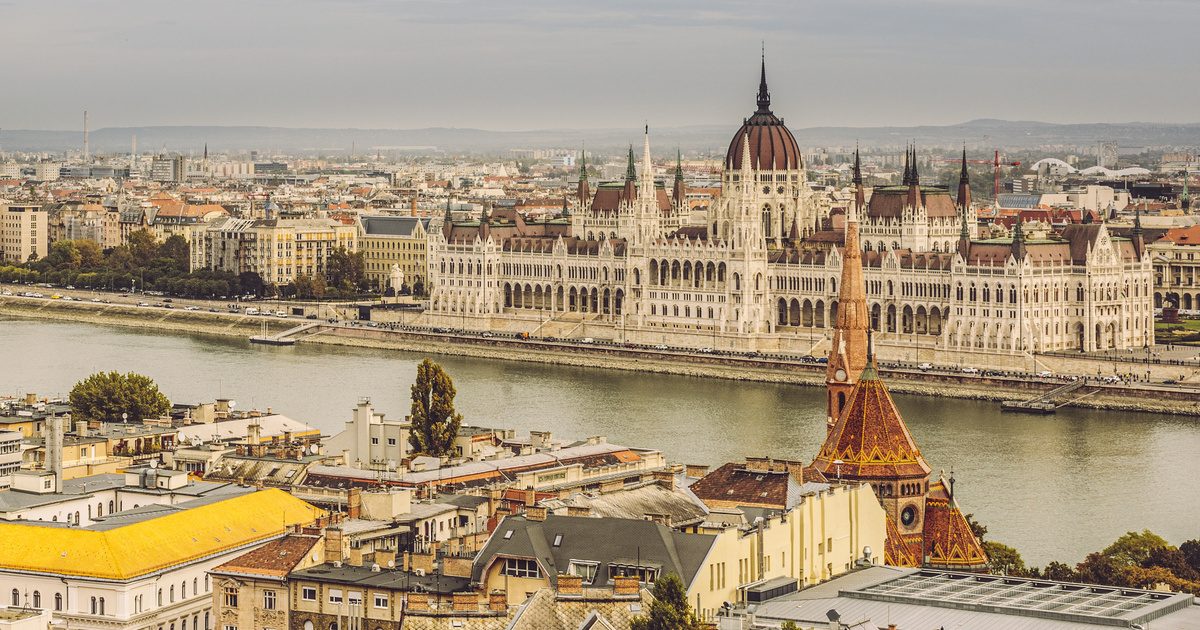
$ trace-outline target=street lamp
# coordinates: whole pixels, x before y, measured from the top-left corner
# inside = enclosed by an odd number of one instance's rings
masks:
[[[128,412],[123,412],[122,415],[122,421],[123,423],[127,423],[128,416]]]

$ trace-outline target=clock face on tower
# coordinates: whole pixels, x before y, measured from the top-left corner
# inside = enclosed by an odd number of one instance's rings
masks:
[[[901,513],[901,521],[904,526],[912,526],[916,519],[916,509],[911,505],[904,508]]]
[[[841,381],[846,381],[847,374],[844,370],[840,368],[836,370],[834,375],[836,380]]]

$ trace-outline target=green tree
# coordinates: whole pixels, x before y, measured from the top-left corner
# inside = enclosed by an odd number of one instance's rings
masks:
[[[1046,579],[1058,581],[1076,581],[1078,577],[1074,569],[1064,563],[1053,561],[1046,565],[1041,575]]]
[[[242,291],[248,293],[258,296],[262,296],[264,289],[264,283],[260,275],[256,272],[251,271],[241,272],[238,277]]]
[[[1200,538],[1186,541],[1180,545],[1179,549],[1184,556],[1189,566],[1198,573],[1200,573]]]
[[[456,391],[451,379],[441,366],[426,358],[417,366],[417,379],[411,387],[411,429],[409,441],[415,451],[435,456],[450,454],[463,417],[455,411],[453,401]]]
[[[80,267],[85,270],[94,271],[102,268],[105,262],[103,252],[97,242],[89,240],[76,240],[75,247],[80,257]]]
[[[171,403],[159,390],[153,380],[146,376],[131,372],[126,374],[114,371],[95,373],[75,384],[69,395],[73,418],[90,421],[122,422],[122,414],[128,414],[128,419],[139,423],[143,418],[158,417],[167,414],[171,408]]]
[[[782,622],[779,630],[800,630],[799,626],[793,621],[789,620]]]
[[[69,240],[60,240],[52,244],[44,260],[51,267],[55,269],[78,269],[81,267],[82,257],[76,246],[76,242]]]
[[[1142,565],[1146,562],[1154,549],[1171,546],[1166,540],[1148,530],[1140,532],[1129,532],[1120,537],[1101,552],[1105,556],[1112,559],[1115,563],[1121,566]]]
[[[338,247],[328,254],[325,267],[325,278],[331,287],[344,291],[351,291],[362,286],[365,279],[365,261],[362,252],[349,252],[343,247]]]
[[[999,574],[1022,576],[1027,574],[1028,570],[1019,552],[1014,548],[995,541],[984,541],[982,546],[988,558],[989,572]]]
[[[134,260],[134,264],[140,267],[146,267],[158,254],[158,245],[153,234],[143,228],[132,232],[128,236],[125,245],[128,249]]]
[[[699,621],[693,613],[687,600],[685,588],[680,578],[672,572],[656,579],[652,593],[654,598],[647,615],[633,618],[630,624],[630,630],[699,630],[701,626]]]
[[[186,239],[177,234],[173,234],[166,239],[158,248],[156,254],[156,258],[164,259],[170,262],[170,268],[179,273],[185,273],[189,270],[190,262],[190,247]]]
[[[967,522],[976,538],[982,543],[985,539],[988,530],[987,526],[980,523],[974,519],[973,512],[965,515]]]

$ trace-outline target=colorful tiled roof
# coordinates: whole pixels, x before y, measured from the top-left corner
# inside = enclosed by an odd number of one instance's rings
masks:
[[[828,435],[813,465],[832,479],[838,472],[844,478],[868,481],[881,478],[916,477],[928,475],[930,470],[874,366],[869,366],[851,391],[843,412]]]

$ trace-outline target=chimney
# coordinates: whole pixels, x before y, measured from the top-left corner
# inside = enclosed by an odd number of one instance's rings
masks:
[[[325,550],[325,561],[328,562],[340,561],[344,559],[343,552],[343,534],[341,529],[337,527],[329,527],[324,530]]]
[[[613,578],[614,586],[613,591],[615,595],[637,595],[640,591],[640,584],[637,576],[618,576]]]
[[[675,474],[669,470],[663,470],[653,472],[653,477],[656,482],[664,488],[671,491],[675,491]]]
[[[547,508],[540,506],[530,506],[526,508],[525,514],[527,521],[542,522],[546,520]]]
[[[591,510],[590,506],[569,506],[567,510],[567,516],[584,517],[591,517]]]
[[[689,478],[703,478],[707,473],[709,468],[707,465],[687,464],[685,467],[685,475]]]
[[[507,597],[505,592],[500,590],[494,590],[489,594],[488,601],[488,610],[495,612],[503,612],[507,611]]]
[[[559,574],[557,577],[557,591],[559,595],[578,596],[582,596],[582,576],[571,575],[567,574]]]
[[[77,437],[86,437],[88,434],[88,422],[85,420],[76,420],[74,423],[74,431]]]
[[[425,611],[429,610],[429,597],[428,593],[419,593],[411,592],[406,594],[407,602],[407,609],[413,611]]]
[[[31,392],[25,394],[24,400],[24,404],[31,406],[37,404],[37,397],[36,393]]]
[[[64,423],[70,416],[49,415],[46,420],[45,429],[45,445],[46,469],[52,471],[55,477],[55,493],[61,490],[63,470],[63,441]]]
[[[478,598],[474,592],[452,593],[452,609],[456,612],[470,612],[477,611],[478,607]]]
[[[361,508],[361,488],[354,487],[349,489],[347,500],[347,514],[349,519],[359,519]]]

